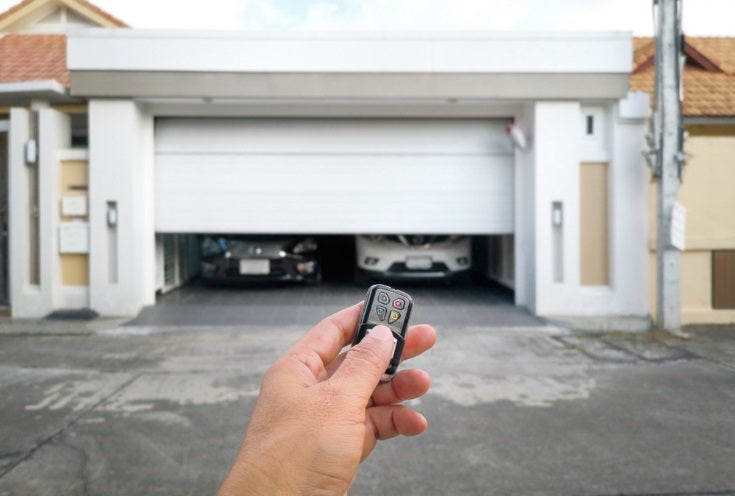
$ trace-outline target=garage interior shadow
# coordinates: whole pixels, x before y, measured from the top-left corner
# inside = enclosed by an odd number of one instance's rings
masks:
[[[146,308],[125,326],[181,326],[186,328],[216,326],[304,326],[305,330],[326,316],[363,299],[367,285],[355,283],[355,247],[354,236],[317,236],[322,270],[321,284],[274,283],[209,285],[196,278],[185,285],[158,297],[157,304]],[[479,239],[474,244],[473,256],[478,263],[470,276],[450,281],[378,281],[406,290],[414,299],[415,303],[411,323],[430,323],[439,330],[444,329],[474,327],[537,327],[545,324],[524,309],[515,306],[513,291],[487,278],[485,269],[487,262],[485,240]]]

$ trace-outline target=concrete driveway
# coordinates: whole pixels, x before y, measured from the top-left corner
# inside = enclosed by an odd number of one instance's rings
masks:
[[[434,382],[430,394],[414,404],[429,418],[430,426],[426,435],[382,443],[362,467],[352,494],[445,495],[449,494],[546,495],[735,495],[735,328],[697,329],[692,340],[660,339],[646,333],[579,334],[551,326],[488,327],[440,325],[437,347],[413,363],[430,371]],[[227,471],[240,442],[264,369],[304,330],[304,325],[125,326],[113,321],[73,322],[0,321],[0,495],[48,495],[213,494]],[[340,301],[324,309],[334,311],[344,304]]]
[[[294,284],[276,284],[244,286],[207,286],[197,282],[178,289],[159,298],[156,305],[144,309],[139,316],[125,326],[147,327],[186,326],[295,325],[310,326],[335,310],[349,306],[364,298],[367,287],[348,282],[330,282],[314,286]],[[543,325],[542,321],[521,308],[514,306],[512,292],[491,283],[475,283],[466,281],[453,284],[437,283],[414,283],[395,286],[409,292],[415,300],[412,322],[428,322],[437,327],[531,327]]]

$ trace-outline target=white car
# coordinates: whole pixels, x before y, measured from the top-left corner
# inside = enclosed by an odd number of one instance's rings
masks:
[[[429,235],[360,235],[356,236],[357,279],[437,279],[461,276],[468,273],[471,266],[471,239],[467,236]]]

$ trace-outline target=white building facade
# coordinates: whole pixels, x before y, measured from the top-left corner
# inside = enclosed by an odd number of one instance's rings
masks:
[[[648,105],[646,95],[628,93],[633,38],[627,33],[508,34],[397,33],[355,34],[260,34],[91,29],[69,35],[68,54],[72,95],[88,100],[88,150],[71,149],[68,117],[50,107],[37,110],[37,129],[29,109],[12,109],[9,127],[11,302],[13,316],[35,317],[66,308],[88,308],[106,316],[132,316],[156,300],[156,292],[171,284],[164,277],[165,234],[216,232],[345,234],[418,232],[486,236],[492,261],[488,275],[515,289],[515,303],[541,316],[648,316],[648,174],[642,158]],[[86,203],[82,208],[64,189],[69,161],[87,163]],[[39,220],[34,220],[28,184],[33,182],[26,154],[27,142],[38,139]],[[73,254],[84,256],[89,275],[83,285],[64,275]],[[39,231],[37,255],[29,254],[27,239]],[[515,125],[515,143],[505,131]]]

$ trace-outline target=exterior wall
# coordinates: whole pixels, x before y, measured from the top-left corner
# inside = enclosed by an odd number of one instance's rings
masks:
[[[9,315],[9,309],[7,305],[9,301],[8,280],[8,251],[6,231],[7,226],[8,202],[8,158],[7,154],[8,142],[9,121],[4,119],[0,116],[0,315]]]
[[[581,139],[580,120],[584,109],[576,102],[540,102],[535,105],[534,149],[535,215],[535,306],[531,309],[541,315],[555,316],[574,315],[622,315],[644,317],[649,315],[647,236],[648,216],[645,208],[648,198],[646,170],[640,151],[644,147],[645,121],[648,103],[634,94],[615,104],[601,105],[605,137],[602,147],[590,147]],[[584,162],[608,162],[608,243],[609,285],[582,286],[580,258],[580,163]],[[563,209],[561,225],[555,225],[552,218],[555,205]]]
[[[89,259],[88,248],[74,253],[59,253],[60,269],[60,278],[59,299],[56,305],[57,309],[85,309],[89,307]],[[87,150],[83,149],[67,150],[59,150],[60,168],[60,180],[57,203],[63,203],[64,199],[70,197],[83,198],[88,205],[88,173]],[[62,228],[66,226],[77,226],[88,234],[89,230],[88,219],[88,208],[83,212],[65,212],[63,206],[59,214]]]
[[[156,275],[155,254],[154,205],[154,136],[153,117],[131,100],[91,100],[89,104],[90,255],[90,307],[101,315],[135,316],[145,305],[154,304]]]
[[[535,261],[536,313],[543,315],[555,315],[575,313],[576,301],[575,290],[579,280],[579,214],[579,176],[578,171],[581,155],[579,124],[581,110],[579,102],[540,102],[535,104],[535,126],[533,131],[535,152],[535,228],[536,248]],[[555,203],[561,208],[561,224],[557,226],[552,225],[552,209]]]
[[[60,166],[59,151],[70,146],[70,121],[68,116],[49,108],[38,109],[38,160],[35,166],[25,165],[24,147],[29,138],[31,113],[24,109],[11,109],[9,160],[10,214],[9,218],[10,294],[11,311],[14,317],[42,317],[63,306],[64,301],[61,289],[61,272],[58,243]],[[38,167],[38,249],[38,284],[32,282],[31,255],[29,247],[32,212],[29,183],[29,175],[33,173],[34,167]]]
[[[735,125],[698,125],[686,127],[691,135],[685,144],[685,151],[689,158],[679,192],[679,200],[687,210],[686,229],[686,250],[681,253],[681,316],[683,324],[710,323],[735,323],[735,310],[716,310],[712,308],[712,254],[714,250],[735,249],[735,222],[732,214],[735,210]],[[650,207],[651,262],[653,266],[650,279],[651,311],[655,313],[656,304],[655,249],[656,223],[656,187],[652,184]]]

